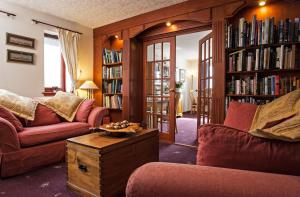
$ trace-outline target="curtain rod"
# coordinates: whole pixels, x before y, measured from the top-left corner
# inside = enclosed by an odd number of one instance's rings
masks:
[[[15,14],[1,10],[0,11],[0,12],[5,14],[9,17],[10,16],[14,16],[15,18],[16,14]]]
[[[56,28],[70,31],[75,33],[82,34],[81,32],[75,31],[69,29],[54,25],[40,21],[33,19],[31,20],[36,24],[43,24],[49,26],[55,27]]]

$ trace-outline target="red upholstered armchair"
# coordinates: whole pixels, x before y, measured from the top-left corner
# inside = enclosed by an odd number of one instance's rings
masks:
[[[191,197],[195,196],[216,197],[222,196],[239,197],[241,196],[246,197],[267,196],[278,197],[284,196],[289,197],[299,196],[300,186],[300,142],[292,143],[255,137],[248,133],[256,110],[257,106],[252,104],[244,104],[236,102],[232,102],[229,107],[224,125],[209,124],[202,126],[199,130],[199,144],[197,156],[197,165],[176,164],[162,163],[153,163],[145,165],[140,168],[133,173],[128,182],[126,191],[127,197],[181,196],[187,196]]]

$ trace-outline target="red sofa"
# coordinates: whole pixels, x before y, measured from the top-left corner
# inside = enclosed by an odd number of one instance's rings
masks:
[[[23,173],[34,169],[38,167],[58,162],[64,160],[65,154],[65,140],[68,138],[83,135],[89,133],[91,127],[99,126],[104,116],[108,115],[109,111],[105,108],[97,107],[93,107],[93,101],[87,100],[82,103],[78,110],[74,122],[68,122],[64,121],[48,108],[39,104],[36,111],[35,120],[33,121],[25,121],[21,119],[22,124],[20,129],[12,124],[15,124],[11,120],[3,118],[0,113],[0,173],[1,177],[8,177]]]
[[[250,128],[257,106],[252,104],[243,104],[236,102],[232,102],[229,107],[224,125],[219,125],[211,124],[202,126],[199,130],[199,143],[197,155],[197,165],[172,164],[164,163],[154,163],[143,166],[134,172],[131,176],[128,182],[126,191],[127,197],[149,196],[199,196],[212,197],[216,196],[245,197],[263,196],[270,197],[292,197],[299,196],[300,188],[300,142],[293,143],[276,140],[265,139],[252,136],[248,132]]]

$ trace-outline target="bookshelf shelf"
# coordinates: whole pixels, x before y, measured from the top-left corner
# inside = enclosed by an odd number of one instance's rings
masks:
[[[226,74],[231,76],[232,75],[249,75],[262,74],[266,75],[275,74],[279,74],[279,75],[287,73],[291,73],[300,72],[300,68],[296,68],[298,69],[282,69],[274,70],[270,69],[268,70],[262,70],[246,71],[229,72],[226,73]]]
[[[122,80],[124,78],[120,77],[115,77],[117,78],[114,78],[102,79],[108,81],[117,80]]]
[[[102,64],[102,66],[112,67],[117,66],[119,66],[123,64],[122,62],[118,62],[116,63],[112,63]]]
[[[251,50],[263,48],[276,47],[280,47],[282,45],[286,46],[293,45],[300,45],[300,42],[296,41],[298,42],[288,42],[280,43],[268,44],[264,44],[252,46],[241,47],[233,48],[226,48],[227,53],[232,53],[243,50]]]
[[[109,96],[118,95],[122,96],[124,94],[120,93],[103,93],[103,95]]]
[[[277,95],[252,95],[238,94],[239,95],[235,94],[226,94],[226,96],[231,97],[249,97],[258,98],[262,99],[265,98],[267,99],[281,97]]]

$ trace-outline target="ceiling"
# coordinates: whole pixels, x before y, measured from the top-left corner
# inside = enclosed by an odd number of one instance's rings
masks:
[[[141,14],[155,10],[172,5],[186,1],[187,0],[50,0],[5,0],[7,1],[21,6],[52,15],[68,20],[72,21],[91,28],[94,28],[102,26],[128,18]]]

